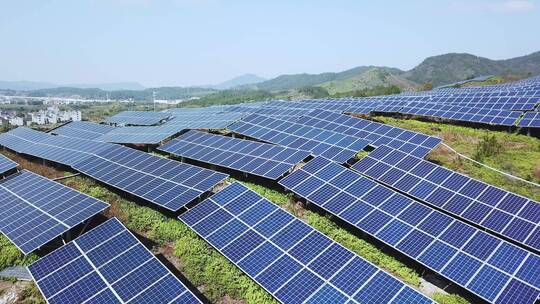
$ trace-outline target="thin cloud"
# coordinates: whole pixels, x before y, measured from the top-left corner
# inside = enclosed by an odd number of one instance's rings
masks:
[[[476,13],[502,13],[507,14],[524,13],[531,12],[535,10],[535,6],[532,1],[522,0],[507,0],[509,1],[487,2],[478,2],[474,1],[462,2],[456,2],[451,5],[453,9],[461,12]]]

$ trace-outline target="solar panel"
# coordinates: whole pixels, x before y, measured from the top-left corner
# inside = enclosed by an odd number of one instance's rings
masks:
[[[196,131],[190,131],[160,147],[159,150],[179,156],[185,157],[260,176],[272,179],[277,179],[287,173],[297,164],[309,156],[310,152],[262,143],[239,139]]]
[[[253,114],[230,126],[229,129],[237,133],[241,134],[272,143],[292,148],[309,151],[316,155],[321,155],[336,161],[344,163],[355,156],[357,152],[361,150],[368,145],[368,141],[343,134],[318,128],[303,125],[288,121]]]
[[[114,145],[107,149],[74,164],[73,168],[102,182],[142,198],[162,207],[173,211],[177,211],[209,190],[225,179],[227,175],[222,173],[167,159],[126,147]]]
[[[174,118],[166,122],[165,125],[174,126],[183,129],[223,129],[234,122],[240,120],[247,114],[243,113],[211,113],[213,112],[205,113],[198,112],[192,113],[188,112],[187,114],[181,114],[177,113]]]
[[[529,276],[529,272],[540,273],[540,257],[510,243],[494,237],[483,231],[426,206],[322,157],[316,157],[300,169],[282,179],[280,184],[321,208],[378,239],[489,302],[500,303],[509,296],[517,303],[533,303],[540,293],[540,281]],[[515,284],[522,286],[519,290],[514,289]]]
[[[382,145],[354,165],[354,169],[381,182],[406,193],[432,206],[439,208],[470,222],[513,240],[525,246],[536,250],[540,250],[540,203],[479,181],[424,160]]]
[[[143,126],[147,126],[156,125],[167,119],[172,115],[168,112],[160,112],[138,111],[124,111],[117,114],[106,119],[106,123],[125,126],[126,125]]]
[[[517,125],[517,126],[522,127],[527,127],[531,128],[532,127],[536,128],[540,128],[540,112],[526,112],[520,120]]]
[[[0,154],[0,174],[2,174],[6,173],[6,172],[16,168],[18,165],[17,163],[6,157]]]
[[[413,102],[399,110],[400,113],[443,118],[447,119],[473,122],[507,126],[511,126],[515,125],[516,121],[520,116],[521,112],[512,111],[506,110],[490,109],[474,108],[433,103]]]
[[[327,237],[241,184],[236,182],[196,206],[178,218],[185,223],[255,281],[282,303],[433,303],[432,301],[367,261]]]
[[[82,121],[74,121],[57,128],[51,131],[52,134],[61,135],[82,139],[92,140],[116,128],[112,126]]]
[[[362,138],[371,141],[370,145],[375,146],[386,145],[422,158],[441,142],[440,138],[434,137],[392,126],[380,123],[322,110],[313,110],[310,115],[299,118],[296,122],[302,124],[334,131],[353,136]]]
[[[31,172],[24,170],[19,173],[11,176],[0,182],[0,227],[0,231],[25,254],[32,252],[72,228],[107,208],[108,204]]]
[[[97,141],[124,144],[157,144],[179,133],[184,129],[182,126],[173,125],[167,125],[154,126],[136,126],[118,127],[94,139]]]
[[[47,255],[32,264],[28,268],[47,302],[51,304],[78,303],[203,303],[173,274],[128,230],[115,218],[112,218],[69,243]]]
[[[69,166],[93,154],[113,146],[112,144],[63,136],[57,136],[26,128],[20,127],[6,133],[0,134],[0,145],[8,148],[19,153],[30,155]]]

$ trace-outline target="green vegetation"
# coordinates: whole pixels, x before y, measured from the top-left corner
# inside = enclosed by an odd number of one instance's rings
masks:
[[[272,94],[266,91],[258,90],[224,90],[204,96],[197,100],[187,101],[178,105],[181,107],[203,107],[215,105],[223,105],[236,104],[240,103],[247,102],[261,101],[273,98]]]
[[[16,246],[11,243],[7,238],[0,234],[0,270],[12,266],[26,266],[37,260],[37,255],[32,254],[25,256],[18,250]]]
[[[468,301],[461,297],[456,295],[450,294],[439,293],[435,293],[432,298],[437,302],[441,304],[466,304],[469,302]]]
[[[403,91],[398,87],[393,85],[391,86],[380,86],[347,92],[334,94],[332,97],[349,97],[347,96],[356,97],[367,97],[374,96],[387,95],[398,94]]]
[[[529,136],[501,131],[492,131],[432,122],[427,122],[411,119],[406,120],[380,116],[373,119],[392,125],[440,137],[444,142],[460,153],[472,158],[480,158],[483,164],[536,183],[540,183],[540,139]],[[528,197],[540,202],[540,188],[504,176],[499,173],[460,157],[442,145],[429,154],[427,158],[451,169],[458,171],[496,186]]]

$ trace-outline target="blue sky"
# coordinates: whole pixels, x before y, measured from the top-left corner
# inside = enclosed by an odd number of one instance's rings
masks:
[[[0,1],[0,80],[28,80],[61,83],[95,83],[136,81],[146,86],[173,85],[191,85],[217,83],[244,73],[252,73],[269,78],[282,74],[338,71],[361,65],[383,65],[409,69],[420,63],[425,57],[450,52],[466,52],[494,59],[510,58],[540,50],[540,36],[538,32],[540,16],[540,1],[516,0],[472,1],[280,1],[158,0],[86,0],[66,1],[42,0],[30,1]]]

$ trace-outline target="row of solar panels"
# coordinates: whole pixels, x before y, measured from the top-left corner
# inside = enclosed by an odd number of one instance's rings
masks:
[[[104,142],[124,144],[158,144],[169,138],[170,138],[186,129],[223,129],[233,122],[238,120],[245,115],[241,113],[216,113],[209,115],[207,114],[183,116],[177,116],[160,125],[148,126],[131,126],[117,127],[89,122],[72,122],[52,130],[52,134]],[[136,112],[139,113],[158,113],[156,112]],[[145,115],[142,115],[143,122]]]
[[[128,157],[129,159],[133,159],[133,157]]]
[[[367,298],[387,303],[432,303],[432,301],[290,215],[286,212],[240,184],[236,182],[181,216],[184,221],[234,263],[283,303],[317,303],[328,301],[339,303],[362,303]],[[148,303],[201,303],[198,299],[173,275],[116,219],[111,219],[32,264],[29,269],[39,288],[49,303]],[[108,204],[24,170],[0,183],[0,190],[7,199],[2,201],[0,230],[26,253],[43,245],[108,207]],[[146,162],[131,155],[117,155],[116,162],[123,158]],[[153,164],[156,169],[168,165]]]
[[[203,303],[179,280],[116,219],[112,219],[28,266],[29,271],[48,303]],[[50,242],[108,208],[109,204],[91,197],[29,171],[24,170],[8,177],[0,182],[0,232],[16,245],[23,253],[27,254]]]

